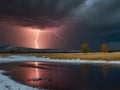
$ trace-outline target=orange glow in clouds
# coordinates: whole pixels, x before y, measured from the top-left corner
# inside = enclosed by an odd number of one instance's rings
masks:
[[[23,41],[27,44],[24,44],[28,47],[30,47],[38,49],[41,48],[39,49],[44,49],[50,47],[50,44],[46,43],[49,42],[47,38],[48,38],[49,35],[49,39],[51,35],[50,30],[43,30],[31,28],[29,28],[25,27],[27,28],[22,28],[23,32],[25,33],[24,38],[25,40]]]
[[[21,45],[28,47],[30,47],[38,49],[43,49],[52,48],[53,47],[54,48],[56,44],[55,41],[58,41],[56,42],[61,41],[64,43],[64,41],[62,37],[60,36],[59,32],[61,28],[45,28],[44,30],[40,29],[33,28],[27,27],[23,27],[21,28],[24,35],[24,36],[19,39],[22,39],[24,43]]]

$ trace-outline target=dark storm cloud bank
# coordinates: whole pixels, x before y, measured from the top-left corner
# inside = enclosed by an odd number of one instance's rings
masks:
[[[73,11],[77,18],[81,19],[83,21],[87,24],[95,26],[108,25],[117,24],[115,23],[120,23],[120,15],[119,17],[120,13],[120,1],[118,0],[86,0],[83,4],[78,7],[75,11]]]
[[[77,8],[77,6],[78,6],[85,0],[73,0],[75,1],[71,0],[1,0],[0,3],[0,18],[4,21],[8,21],[8,20],[12,22],[13,24],[18,23],[16,24],[25,26],[40,27],[48,27],[55,26],[59,25],[64,22],[64,20],[64,19],[67,19],[67,17],[72,9]],[[66,22],[66,20],[65,21]]]
[[[120,0],[0,0],[0,16],[1,20],[11,21],[24,26],[29,26],[42,27],[46,27],[59,25],[63,23],[63,22],[70,21],[74,19],[75,21],[84,23],[87,25],[97,26],[104,25],[110,25],[114,23],[120,23]]]

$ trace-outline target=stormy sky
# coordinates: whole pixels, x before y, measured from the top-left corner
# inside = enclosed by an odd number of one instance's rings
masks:
[[[0,45],[11,45],[27,47],[40,48],[47,48],[68,49],[80,49],[80,45],[85,42],[89,43],[91,51],[92,50],[99,50],[102,43],[106,43],[107,44],[109,49],[114,50],[120,50],[120,0],[0,0]]]

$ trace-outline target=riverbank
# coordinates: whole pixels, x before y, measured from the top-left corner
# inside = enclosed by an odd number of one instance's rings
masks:
[[[88,54],[80,53],[20,53],[12,54],[14,53],[10,54],[12,53],[6,54],[0,54],[0,57],[4,57],[2,58],[7,57],[18,55],[27,56],[34,56],[38,58],[45,57],[45,58],[56,59],[65,59],[63,60],[69,59],[73,59],[88,60],[102,60],[111,61],[115,60],[116,61],[120,61],[120,53],[118,52],[116,53],[86,53]]]
[[[42,90],[44,89],[39,89],[35,88],[25,85],[21,84],[16,82],[11,79],[9,79],[11,78],[4,75],[2,74],[6,72],[2,70],[0,70],[0,71],[0,90]]]
[[[100,60],[93,60],[95,59],[91,60],[88,59],[84,60],[78,58],[76,59],[68,59],[70,58],[64,59],[52,59],[46,56],[38,56],[40,57],[33,55],[19,55],[21,54],[17,55],[12,55],[14,54],[10,55],[4,56],[1,57],[0,55],[0,63],[15,62],[51,62],[55,63],[53,62],[58,63],[65,63],[78,64],[85,63],[86,64],[90,64],[90,63],[94,64],[98,63],[99,64],[116,64],[120,65],[120,60],[104,60],[98,59]],[[56,57],[56,54],[55,55]]]
[[[106,61],[118,60],[119,62],[120,58],[120,53],[89,53],[85,54],[81,53],[51,53],[49,54],[36,54],[37,57],[44,57],[42,56],[47,57],[48,57],[52,59],[74,59],[87,60],[108,60]]]

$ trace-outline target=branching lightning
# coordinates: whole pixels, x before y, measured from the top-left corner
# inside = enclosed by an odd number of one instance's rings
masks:
[[[66,41],[62,35],[61,37],[61,33],[60,35],[59,31],[53,30],[48,29],[48,30],[41,31],[41,33],[45,33],[43,32],[48,33],[53,33],[57,39],[58,39],[64,43],[66,43]],[[36,29],[35,32],[35,43],[34,41],[35,45],[35,48],[38,49],[40,47],[41,48],[39,44],[39,36],[40,30]]]
[[[36,34],[35,43],[35,48],[37,48],[38,50],[39,46],[39,42],[38,44],[39,36],[39,30],[36,30]]]
[[[61,40],[65,43],[66,43],[66,40],[60,35],[55,31],[53,32],[57,38]]]

